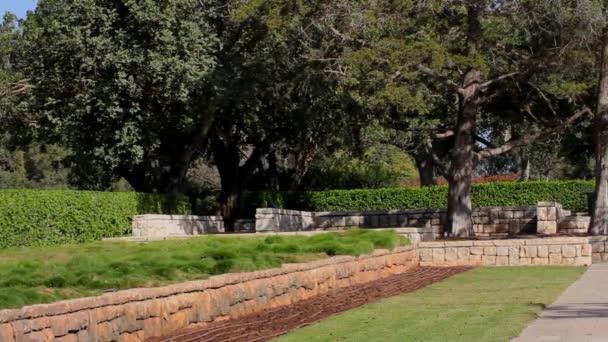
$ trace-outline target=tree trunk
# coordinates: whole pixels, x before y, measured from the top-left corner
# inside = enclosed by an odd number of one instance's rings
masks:
[[[600,79],[597,108],[595,115],[596,141],[596,193],[595,204],[592,216],[592,222],[590,228],[590,233],[596,235],[608,235],[608,28],[603,31],[602,44]]]
[[[523,182],[528,181],[529,181],[530,177],[530,168],[531,170],[530,160],[526,152],[522,152],[520,158],[521,158],[519,168],[519,181]]]
[[[432,157],[424,147],[421,147],[417,152],[414,157],[418,171],[420,180],[420,187],[428,187],[437,185],[437,176],[435,168],[435,164]]]
[[[242,190],[242,181],[239,174],[240,168],[240,154],[238,142],[229,141],[229,138],[221,137],[213,137],[212,147],[214,158],[220,177],[221,183],[221,187],[219,199],[219,214],[223,217],[227,231],[232,231],[234,227],[234,221],[238,218],[243,191]]]
[[[473,229],[472,216],[471,190],[473,174],[475,165],[474,154],[476,120],[478,109],[478,100],[482,75],[479,70],[472,69],[464,76],[462,105],[458,117],[455,141],[451,156],[451,164],[448,177],[449,184],[448,197],[448,209],[447,218],[449,226],[448,232],[451,236],[462,237],[470,237],[474,235]]]
[[[194,149],[189,146],[184,146],[181,151],[175,154],[171,160],[171,165],[166,173],[161,176],[161,193],[172,194],[182,193],[184,189],[184,186],[188,170],[194,156]]]

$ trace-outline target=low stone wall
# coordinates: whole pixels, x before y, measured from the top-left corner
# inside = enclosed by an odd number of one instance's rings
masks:
[[[371,255],[358,257],[341,256],[304,264],[289,264],[277,269],[217,276],[204,280],[151,289],[136,289],[118,292],[101,296],[26,307],[21,309],[0,311],[0,342],[30,341],[142,341],[147,338],[161,336],[184,328],[195,327],[214,321],[238,317],[290,304],[322,294],[332,290],[405,272],[418,268],[417,254],[414,247],[406,247],[391,251],[378,251]]]
[[[418,252],[421,266],[459,266],[463,265],[472,266],[509,266],[532,265],[554,265],[583,266],[592,264],[592,245],[588,237],[555,237],[553,238],[541,238],[497,240],[425,242],[418,244]]]
[[[208,216],[180,215],[138,215],[133,218],[132,225],[133,236],[140,237],[174,237],[200,235],[214,233],[220,233],[224,232],[224,225],[222,217]]]
[[[592,258],[593,262],[608,262],[608,236],[593,236],[588,238],[592,248]]]
[[[309,212],[275,209],[257,209],[256,214],[256,231],[261,232],[305,231],[310,230],[338,230],[350,227],[373,228],[396,228],[403,227],[420,228],[420,240],[425,241],[433,240],[440,235],[442,228],[447,222],[445,209],[380,210],[360,211],[326,212]],[[476,236],[487,237],[515,235],[528,232],[532,233],[536,231],[537,206],[512,206],[510,207],[498,207],[478,208],[474,209],[473,216],[474,229]]]
[[[268,208],[260,208],[256,210],[255,228],[256,232],[276,232],[280,231],[284,232],[303,231],[313,230],[314,226],[314,222],[313,213],[310,212],[291,210]]]

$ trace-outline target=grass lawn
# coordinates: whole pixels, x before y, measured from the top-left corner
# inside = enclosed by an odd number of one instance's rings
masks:
[[[394,231],[375,231],[354,229],[339,233],[320,234],[310,237],[301,236],[239,237],[211,236],[187,240],[166,241],[145,243],[107,242],[49,247],[14,248],[0,251],[0,309],[14,308],[37,303],[45,303],[63,299],[97,295],[105,291],[141,287],[152,287],[192,280],[205,279],[212,275],[234,272],[249,271],[278,267],[284,263],[304,262],[321,259],[331,255],[358,255],[370,252],[377,248],[392,248],[409,243]]]
[[[318,341],[400,341],[508,341],[519,334],[532,319],[548,304],[552,303],[564,289],[581,276],[585,269],[581,267],[482,267],[458,275],[419,291],[388,299],[340,314],[276,339],[275,342]]]

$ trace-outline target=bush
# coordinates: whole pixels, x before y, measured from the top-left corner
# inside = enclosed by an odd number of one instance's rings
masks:
[[[382,210],[428,208],[447,208],[447,185],[427,188],[417,188],[411,187],[403,188],[345,190],[318,191],[304,192],[263,192],[250,194],[249,201],[259,207],[267,207],[270,200],[282,208],[312,211]],[[587,193],[593,190],[595,184],[591,181],[552,181],[550,182],[504,182],[475,184],[472,191],[473,205],[477,207],[507,206],[514,205],[534,205],[541,201],[555,201],[560,203],[567,209],[578,211],[586,211],[588,207],[587,200]]]
[[[134,215],[151,213],[178,214],[189,214],[191,210],[187,198],[180,196],[169,196],[128,192],[100,192],[61,190],[56,191],[34,190],[0,190],[0,248],[28,246],[42,246],[69,243],[79,243],[97,240],[107,237],[121,236],[131,233],[131,219]]]

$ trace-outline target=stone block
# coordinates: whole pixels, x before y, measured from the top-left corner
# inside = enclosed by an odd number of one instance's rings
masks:
[[[544,258],[536,257],[538,258],[533,258],[532,263],[534,265],[549,265],[549,260],[548,258]]]
[[[482,258],[482,263],[483,265],[492,266],[496,265],[496,259],[497,257],[493,255],[483,255]]]
[[[446,248],[445,251],[445,261],[448,262],[456,262],[458,258],[458,249],[456,248]]]
[[[497,254],[497,248],[495,247],[485,247],[484,250],[484,255],[487,256],[496,256]]]
[[[552,265],[561,265],[562,263],[562,256],[561,252],[559,253],[550,253],[549,256],[549,264]]]
[[[537,251],[538,251],[537,246],[525,246],[523,249],[525,254],[524,255],[525,257],[530,258],[536,257],[538,256]]]
[[[546,207],[538,207],[537,210],[537,217],[538,221],[548,221],[548,211]]]
[[[514,217],[514,212],[512,211],[502,211],[500,217],[503,219],[513,219]]]
[[[550,254],[551,253],[560,253],[561,255],[562,246],[560,245],[551,245],[549,246],[548,246]]]
[[[557,208],[555,207],[550,207],[548,208],[547,209],[547,220],[550,221],[557,221]]]
[[[576,257],[576,246],[572,245],[564,245],[566,246],[562,246],[562,256],[565,258],[572,258]]]
[[[515,219],[519,219],[524,218],[524,211],[518,210],[517,211],[513,211],[513,218]]]
[[[498,247],[497,246],[496,251],[497,256],[508,256],[509,254],[509,247]]]
[[[461,248],[458,248],[458,253],[457,251],[459,261],[467,261],[469,260],[470,250],[469,248],[465,247]]]
[[[539,234],[548,235],[553,235],[557,233],[557,230],[558,226],[557,221],[538,221],[537,226],[537,230]]]
[[[588,256],[584,257],[576,257],[575,260],[575,265],[580,266],[586,266],[591,265],[591,258]]]
[[[505,266],[509,265],[509,257],[507,256],[497,256],[496,261],[496,265],[499,266]]]
[[[591,256],[592,252],[592,250],[591,245],[587,244],[586,244],[582,246],[582,250],[581,252],[582,256]]]
[[[482,261],[482,255],[469,255],[469,262],[472,263],[481,263]]]
[[[433,251],[433,262],[437,263],[441,263],[445,262],[445,250],[442,248],[434,248]]]
[[[0,324],[0,341],[13,342],[14,342],[14,333],[12,328],[10,324]]]
[[[470,250],[471,255],[483,255],[484,253],[484,248],[482,247],[471,247]]]
[[[423,248],[419,250],[419,257],[421,261],[433,261],[433,249],[427,248]]]
[[[346,226],[351,227],[360,227],[362,224],[361,216],[346,216],[345,218],[345,222]]]
[[[549,251],[548,246],[545,246],[539,245],[537,251],[538,257],[541,258],[547,258],[549,255]]]
[[[592,256],[592,260],[594,263],[598,262],[602,262],[602,255],[599,253],[593,253]]]

